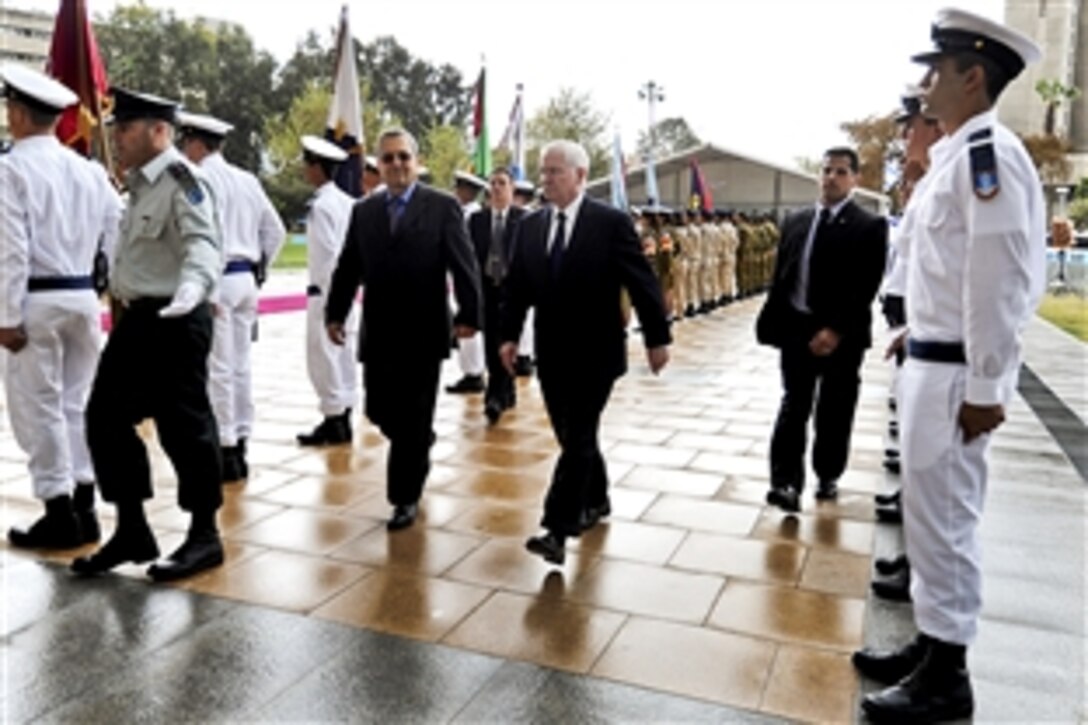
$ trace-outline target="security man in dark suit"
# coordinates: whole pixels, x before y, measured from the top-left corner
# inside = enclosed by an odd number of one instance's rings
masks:
[[[548,533],[528,539],[527,548],[552,563],[563,564],[566,538],[577,535],[610,514],[607,473],[598,442],[599,421],[615,380],[627,371],[626,334],[620,308],[621,290],[626,289],[639,317],[650,369],[656,374],[666,365],[671,337],[661,292],[628,215],[585,196],[584,186],[589,164],[585,148],[568,140],[548,143],[542,151],[541,173],[548,206],[523,219],[517,227],[512,262],[503,292],[501,356],[508,371],[512,374],[527,307],[536,306],[535,322],[538,370],[542,393],[561,452],[546,500],[542,525]]]
[[[508,169],[501,168],[494,171],[489,179],[490,205],[472,214],[468,221],[469,234],[472,240],[481,272],[484,307],[484,344],[488,378],[485,400],[485,414],[492,425],[498,421],[503,411],[514,406],[516,402],[514,379],[504,368],[499,356],[500,336],[499,315],[501,286],[506,278],[510,262],[512,241],[517,223],[527,214],[525,210],[512,205],[513,179]]]
[[[366,197],[354,207],[345,242],[334,272],[326,310],[326,329],[334,344],[346,341],[345,321],[360,284],[366,292],[358,341],[359,359],[363,363],[367,415],[391,442],[387,463],[387,496],[395,510],[386,527],[394,531],[412,525],[418,512],[418,503],[430,468],[429,451],[436,437],[432,429],[441,364],[450,352],[451,322],[447,298],[447,272],[452,275],[458,307],[452,330],[460,340],[472,336],[480,326],[481,301],[479,269],[468,238],[461,208],[455,198],[418,182],[418,147],[415,139],[403,129],[388,129],[380,135],[378,156],[386,191]]]
[[[136,428],[146,418],[154,420],[158,436],[177,473],[179,505],[191,514],[190,530],[180,549],[150,567],[147,574],[157,581],[180,579],[223,563],[224,554],[215,519],[222,501],[219,435],[207,392],[207,364],[214,327],[209,299],[221,279],[222,246],[211,188],[201,173],[172,145],[177,103],[152,96],[114,88],[113,139],[120,163],[126,168],[129,196],[110,280],[111,293],[124,309],[102,354],[85,415],[88,444],[103,499],[117,506],[117,527],[111,539],[93,555],[73,561],[72,570],[85,575],[102,573],[126,562],[141,563],[158,557],[158,545],[145,517],[143,501],[153,495],[148,454]]]
[[[832,500],[837,497],[837,480],[845,470],[860,383],[860,367],[865,350],[871,345],[871,306],[883,275],[887,242],[887,220],[863,209],[850,198],[858,176],[858,156],[852,148],[830,148],[823,157],[819,203],[786,219],[770,292],[757,321],[758,342],[779,348],[784,393],[773,433],[770,452],[771,487],[766,500],[788,512],[797,512],[805,480],[806,428],[815,403],[813,466],[819,480],[817,500]]]

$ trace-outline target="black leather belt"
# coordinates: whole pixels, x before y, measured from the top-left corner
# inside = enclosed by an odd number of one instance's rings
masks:
[[[306,289],[306,295],[309,297],[314,297],[321,296],[322,292],[321,288],[317,285],[308,285]]]
[[[252,273],[256,266],[254,263],[249,260],[241,259],[229,260],[223,274]]]
[[[93,278],[89,275],[83,276],[34,277],[28,278],[28,292],[79,290],[94,290]]]
[[[966,364],[965,346],[961,343],[951,342],[925,341],[913,339],[907,339],[907,350],[909,357],[925,361],[952,364]]]

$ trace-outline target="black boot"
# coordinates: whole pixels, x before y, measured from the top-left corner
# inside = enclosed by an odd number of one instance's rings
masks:
[[[80,525],[81,534],[83,543],[90,543],[99,541],[101,537],[101,532],[95,509],[95,483],[77,483],[74,494],[73,506]]]
[[[901,500],[902,489],[897,489],[896,491],[890,494],[878,494],[874,496],[875,503],[880,506],[887,506],[900,504]]]
[[[445,387],[446,392],[453,394],[458,394],[481,393],[486,389],[482,375],[470,375],[466,374],[460,380],[453,384]]]
[[[533,364],[532,359],[528,356],[522,355],[518,355],[515,364],[515,372],[517,377],[528,377],[532,375]]]
[[[247,459],[247,439],[243,437],[238,439],[236,448],[237,450],[237,458],[240,470],[240,478],[247,481],[249,477],[249,471]]]
[[[890,601],[911,602],[910,585],[910,570],[909,566],[901,569],[884,579],[879,579],[872,581],[871,588],[874,594],[879,597]]]
[[[877,558],[875,562],[875,568],[878,574],[885,576],[889,576],[896,573],[909,566],[908,558],[904,553],[894,558]]]
[[[208,569],[222,565],[225,557],[221,540],[215,524],[215,516],[214,512],[200,514],[194,513],[190,529],[183,544],[167,558],[157,561],[150,566],[147,573],[151,579],[157,582],[173,581],[190,577]]]
[[[296,436],[298,443],[303,446],[312,446],[335,445],[350,442],[352,437],[349,411],[343,414],[334,416],[328,416],[309,433],[303,433]]]
[[[8,538],[11,545],[17,548],[48,549],[68,549],[77,547],[84,543],[79,522],[74,510],[71,497],[67,495],[60,495],[45,501],[45,514],[28,528],[11,528],[8,533]]]
[[[882,691],[868,695],[862,700],[862,708],[872,722],[937,722],[969,718],[974,712],[973,694],[966,662],[966,646],[942,642],[931,638],[928,650],[920,665],[906,678],[897,684]]]
[[[222,471],[221,480],[224,483],[232,483],[243,479],[240,461],[239,451],[237,446],[221,446],[221,467]]]
[[[77,558],[71,565],[72,572],[86,576],[102,574],[124,563],[143,563],[155,559],[159,553],[157,543],[144,514],[142,502],[126,502],[118,505],[118,521],[116,530],[110,540],[91,556]]]
[[[883,684],[895,684],[915,670],[925,657],[931,640],[926,635],[918,634],[916,638],[900,649],[887,652],[881,652],[869,649],[863,649],[855,652],[852,657],[852,663],[859,673],[868,678]]]

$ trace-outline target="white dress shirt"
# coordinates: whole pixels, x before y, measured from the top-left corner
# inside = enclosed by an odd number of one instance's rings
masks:
[[[1033,313],[1045,288],[1045,204],[1037,171],[1019,139],[998,122],[992,110],[973,117],[951,136],[946,136],[930,148],[931,167],[914,192],[900,243],[907,261],[907,314],[911,338],[926,341],[961,342],[965,345],[968,369],[966,401],[976,405],[1004,404],[1016,386],[1019,362],[1020,332]],[[970,148],[992,142],[1000,189],[995,197],[985,200],[976,195],[971,171]],[[986,128],[992,129],[991,138],[971,142],[970,135]]]
[[[274,260],[285,240],[285,228],[277,212],[265,193],[259,181],[253,174],[227,162],[220,152],[214,152],[203,159],[200,166],[213,190],[216,202],[216,209],[223,241],[224,256],[225,260],[247,260],[255,263],[259,262],[263,254],[269,261]]]
[[[52,135],[36,135],[15,142],[11,152],[0,157],[0,327],[17,327],[23,322],[23,308],[29,277],[73,277],[91,275],[95,255],[100,245],[111,259],[117,242],[122,211],[121,200],[101,165],[87,160],[63,145]]]
[[[551,218],[548,231],[547,240],[547,251],[550,252],[557,228],[559,213],[563,213],[565,216],[564,240],[564,251],[569,248],[569,240],[571,239],[577,217],[584,199],[584,192],[580,192],[572,202],[564,208],[560,208],[553,204]]]

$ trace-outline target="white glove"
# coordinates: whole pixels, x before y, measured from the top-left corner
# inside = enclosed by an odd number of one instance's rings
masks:
[[[159,315],[164,318],[174,318],[184,316],[190,312],[202,301],[204,294],[202,287],[198,284],[192,282],[188,282],[180,285],[171,301],[170,305],[160,310]]]

